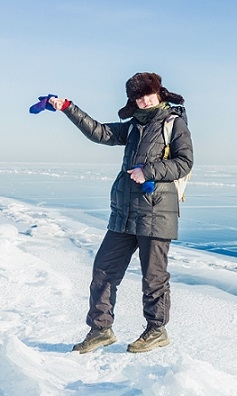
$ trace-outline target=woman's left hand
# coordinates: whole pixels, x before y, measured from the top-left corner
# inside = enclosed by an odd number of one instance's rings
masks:
[[[138,167],[127,171],[127,173],[131,174],[130,175],[130,178],[135,181],[135,182],[139,184],[143,184],[145,182],[145,178],[143,172],[141,168]]]

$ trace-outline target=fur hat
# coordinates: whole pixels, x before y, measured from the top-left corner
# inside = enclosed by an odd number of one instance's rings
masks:
[[[170,92],[162,86],[162,79],[158,74],[145,72],[143,73],[137,73],[126,82],[126,91],[128,99],[126,104],[118,113],[120,118],[124,119],[132,117],[137,107],[136,100],[141,97],[147,95],[154,93],[158,94],[161,101],[165,101],[170,102],[177,104],[183,104],[184,100],[182,96]]]

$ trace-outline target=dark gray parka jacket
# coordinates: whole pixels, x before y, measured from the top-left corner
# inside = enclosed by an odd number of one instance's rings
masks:
[[[167,109],[156,109],[154,117],[146,125],[142,125],[134,117],[130,121],[101,124],[93,119],[72,102],[64,111],[67,116],[81,131],[85,136],[94,142],[107,145],[125,145],[124,157],[122,167],[112,187],[111,194],[111,213],[108,226],[109,230],[117,232],[168,239],[178,239],[178,221],[179,205],[174,180],[187,175],[191,170],[193,163],[193,153],[190,133],[184,120],[181,116],[186,114],[183,107],[171,107]],[[141,185],[132,180],[126,171],[138,164],[144,164],[142,169],[146,180],[155,180],[155,191],[151,194],[142,193]],[[180,115],[174,121],[170,146],[171,154],[171,159],[163,159],[164,155],[165,143],[163,133],[163,125],[166,118],[172,114]]]

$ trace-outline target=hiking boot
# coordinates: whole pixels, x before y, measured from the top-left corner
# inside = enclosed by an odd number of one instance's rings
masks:
[[[165,346],[169,344],[169,341],[165,327],[157,327],[149,325],[148,325],[144,332],[141,335],[136,341],[128,345],[127,350],[129,352],[135,353],[142,352],[150,351],[158,347],[160,347]]]
[[[92,328],[88,334],[83,342],[78,344],[74,345],[72,351],[76,351],[82,354],[89,352],[99,347],[100,346],[107,346],[117,341],[116,337],[111,328],[105,329],[94,329]]]

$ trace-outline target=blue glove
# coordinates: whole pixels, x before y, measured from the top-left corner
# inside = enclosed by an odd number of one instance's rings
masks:
[[[39,102],[33,105],[29,108],[29,112],[33,114],[37,114],[46,109],[47,110],[52,111],[56,111],[56,109],[47,101],[52,97],[58,97],[57,95],[49,94],[47,95],[49,96],[42,96],[38,97],[39,101]]]
[[[145,193],[150,194],[154,192],[155,186],[155,182],[153,181],[147,181],[143,183],[142,186],[142,191]]]

